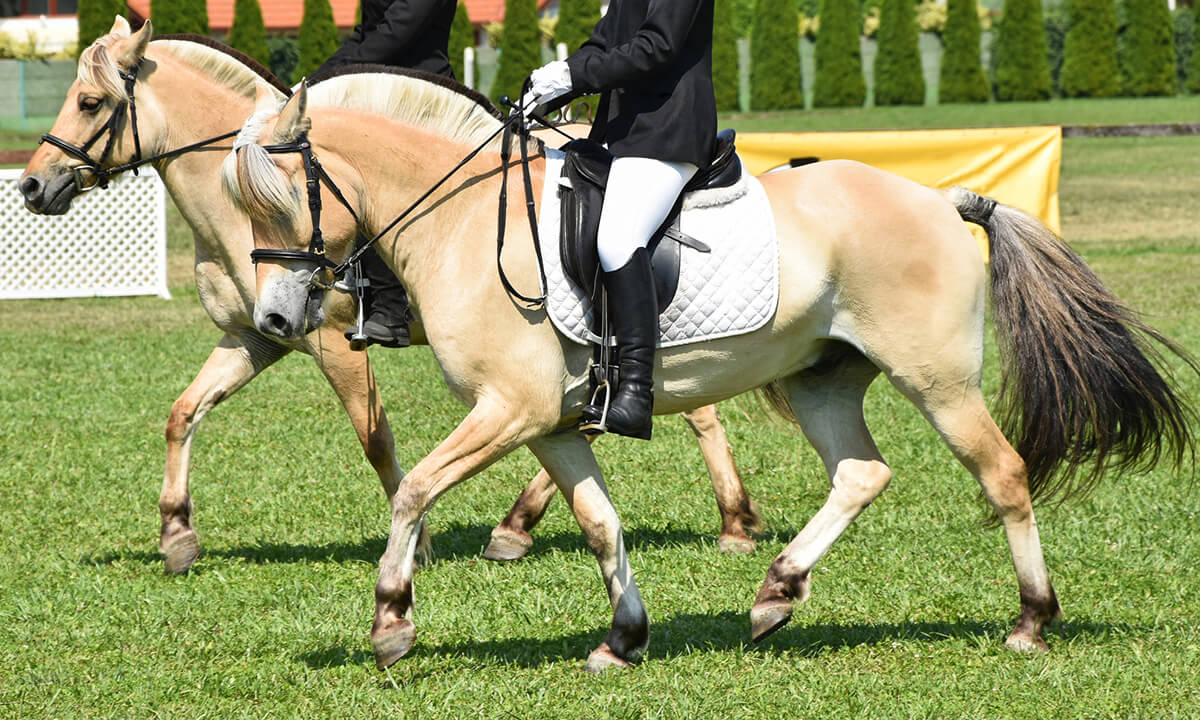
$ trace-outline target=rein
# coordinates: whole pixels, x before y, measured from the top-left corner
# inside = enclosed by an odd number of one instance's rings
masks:
[[[139,167],[165,159],[178,156],[236,136],[239,129],[175,149],[144,158],[142,156],[134,90],[141,64],[141,60],[128,71],[117,70],[124,82],[127,100],[118,104],[104,125],[81,146],[49,133],[41,135],[40,142],[49,143],[85,164],[71,167],[76,190],[81,193],[98,187],[107,188],[111,178],[130,170],[137,176]],[[127,107],[129,113],[134,144],[134,155],[131,161],[112,168],[104,168],[113,151],[120,125],[124,119]],[[88,152],[107,132],[109,136],[99,159],[93,159]],[[95,180],[93,184],[89,184],[84,174],[90,174]]]
[[[290,143],[262,146],[270,154],[300,153],[305,170],[307,199],[313,227],[308,250],[256,249],[251,252],[252,262],[257,263],[263,260],[295,260],[312,262],[317,265],[309,280],[310,288],[328,290],[377,242],[410,215],[439,188],[474,158],[498,136],[503,133],[501,156],[502,177],[497,234],[497,268],[506,293],[534,309],[545,303],[544,291],[539,297],[528,297],[516,290],[507,278],[502,265],[501,256],[506,227],[508,165],[511,157],[511,140],[514,133],[521,139],[521,161],[527,209],[539,271],[541,287],[545,287],[543,262],[538,234],[527,143],[530,136],[519,110],[505,98],[500,101],[512,108],[509,117],[492,133],[373,237],[367,238],[358,215],[316,157],[305,133]],[[355,251],[340,264],[335,264],[327,257],[320,222],[322,203],[319,190],[323,183],[355,220],[359,244]],[[540,123],[568,137],[571,137],[549,124],[542,116],[532,116]]]

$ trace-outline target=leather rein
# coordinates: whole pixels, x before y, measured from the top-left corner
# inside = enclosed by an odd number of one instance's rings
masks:
[[[503,134],[501,154],[502,180],[500,193],[497,232],[497,267],[502,284],[509,295],[532,308],[540,307],[545,301],[545,293],[530,298],[516,290],[504,272],[501,257],[506,228],[508,167],[511,159],[511,141],[514,134],[520,138],[522,172],[527,211],[539,270],[541,288],[545,287],[542,255],[540,246],[527,143],[530,135],[519,109],[505,97],[500,101],[513,109],[500,127],[470,152],[456,165],[375,235],[369,239],[362,228],[362,221],[320,163],[306,135],[302,134],[294,142],[262,146],[270,154],[299,153],[305,169],[307,198],[312,224],[312,233],[307,251],[264,248],[251,251],[252,263],[268,260],[308,261],[316,265],[309,280],[310,289],[328,290],[377,242],[411,214],[440,187],[475,157],[498,136]],[[359,245],[345,261],[336,265],[327,257],[320,222],[322,205],[320,189],[323,184],[355,220]],[[534,116],[537,121],[549,127],[553,127],[541,117]]]
[[[76,145],[64,139],[48,133],[41,135],[40,142],[48,143],[84,163],[71,168],[76,189],[80,194],[98,187],[107,188],[111,178],[130,170],[137,176],[139,167],[161,160],[181,155],[236,136],[239,129],[143,159],[137,121],[137,112],[134,90],[141,64],[141,60],[127,71],[117,70],[125,84],[126,100],[117,104],[109,118],[83,145]],[[126,112],[129,114],[134,144],[134,155],[132,161],[110,168],[104,168],[111,155]],[[89,153],[92,148],[107,132],[108,138],[98,159],[93,159]],[[89,184],[87,177],[90,173],[95,181]]]

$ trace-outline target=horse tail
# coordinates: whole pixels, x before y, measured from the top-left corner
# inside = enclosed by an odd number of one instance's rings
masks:
[[[1187,401],[1176,393],[1169,370],[1159,371],[1165,361],[1155,344],[1178,356],[1192,370],[1200,373],[1196,360],[1182,348],[1145,323],[1106,288],[1087,265],[1055,233],[1027,213],[958,187],[945,193],[964,220],[983,226],[990,240],[993,318],[1003,363],[998,415],[1004,432],[1026,463],[1031,497],[1057,503],[1089,493],[1106,470],[1137,471],[1149,468],[1165,455],[1178,470],[1188,455],[1195,468],[1195,447],[1188,429],[1196,414]]]

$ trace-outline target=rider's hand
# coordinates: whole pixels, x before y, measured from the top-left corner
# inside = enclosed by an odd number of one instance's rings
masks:
[[[527,117],[536,107],[568,93],[572,90],[572,82],[569,67],[565,61],[553,61],[533,71],[530,76],[531,88],[522,99],[521,105],[523,114]]]

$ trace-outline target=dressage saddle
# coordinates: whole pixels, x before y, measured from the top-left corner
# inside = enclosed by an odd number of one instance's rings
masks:
[[[565,157],[560,181],[560,253],[564,272],[590,299],[594,307],[600,307],[601,298],[600,267],[597,246],[597,233],[612,156],[602,145],[587,139],[576,139],[564,146]],[[654,234],[647,248],[651,255],[659,314],[669,306],[678,288],[681,248],[686,246],[700,252],[711,252],[707,245],[681,232],[680,216],[684,194],[700,190],[730,187],[740,179],[742,170],[740,161],[735,152],[735,130],[729,129],[718,133],[715,158],[709,166],[700,170],[687,184],[667,219]],[[591,327],[592,332],[601,337],[610,337],[604,327]],[[599,325],[602,313],[593,313],[594,323]]]

